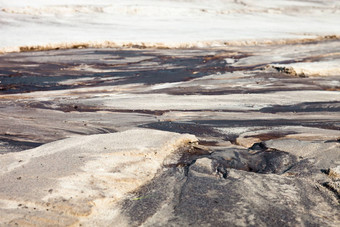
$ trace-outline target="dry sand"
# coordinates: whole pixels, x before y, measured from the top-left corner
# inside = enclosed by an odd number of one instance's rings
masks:
[[[340,58],[339,1],[282,0],[240,1],[215,0],[207,2],[197,0],[135,1],[102,1],[74,0],[70,1],[0,0],[0,182],[0,226],[264,226],[340,226],[340,220],[340,100]]]
[[[0,129],[1,173],[0,179],[1,225],[40,226],[54,225],[59,226],[135,226],[240,225],[285,225],[292,226],[312,225],[339,226],[339,186],[338,169],[340,165],[339,128],[339,74],[298,75],[277,66],[277,58],[282,59],[281,65],[292,61],[321,62],[325,59],[337,62],[339,41],[324,41],[319,43],[270,46],[236,47],[229,49],[94,49],[15,53],[0,56],[2,85]]]

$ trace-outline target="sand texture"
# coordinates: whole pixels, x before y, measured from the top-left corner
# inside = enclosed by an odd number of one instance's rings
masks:
[[[164,163],[172,161],[171,155],[176,159],[175,151],[197,141],[194,136],[184,135],[147,129],[137,129],[118,133],[75,137],[47,144],[31,150],[4,155],[1,160],[2,164],[0,197],[1,209],[1,225],[40,226],[58,225],[63,226],[75,225],[98,226],[109,226],[118,221],[127,226],[125,218],[119,214],[117,203],[124,198],[126,198],[126,194],[135,190],[153,178]]]
[[[330,40],[317,43],[200,49],[92,49],[13,53],[0,56],[1,73],[0,120],[0,150],[1,172],[0,181],[1,225],[40,226],[165,226],[209,225],[220,226],[278,225],[299,226],[307,225],[339,226],[340,114],[339,74],[320,71],[319,75],[295,74],[280,65],[296,62],[339,62],[339,41]]]
[[[184,48],[193,47],[207,47],[237,45],[272,44],[293,43],[324,40],[331,38],[340,39],[340,29],[338,21],[340,20],[340,3],[336,0],[256,0],[212,0],[208,1],[196,0],[109,0],[43,0],[0,0],[0,52],[12,52],[25,51],[34,49],[38,50],[89,47],[122,47],[135,46]]]
[[[124,1],[90,0],[0,0],[0,226],[242,226],[340,226],[340,1],[334,0],[210,0],[128,0]]]

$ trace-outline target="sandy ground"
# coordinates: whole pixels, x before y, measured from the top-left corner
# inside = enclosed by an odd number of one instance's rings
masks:
[[[340,160],[339,137],[340,107],[339,76],[336,72],[319,70],[317,74],[300,73],[290,70],[298,63],[311,65],[326,62],[339,62],[339,41],[330,40],[317,43],[201,49],[91,49],[14,53],[0,56],[1,71],[0,122],[0,159],[2,168],[0,178],[1,225],[44,226],[48,225],[67,226],[98,226],[217,225],[311,225],[339,226],[339,172]]]
[[[2,157],[1,188],[1,225],[15,225],[24,226],[29,225],[42,226],[57,225],[66,226],[75,224],[80,225],[84,222],[85,226],[108,226],[120,221],[120,225],[128,225],[118,211],[117,201],[121,200],[129,192],[133,191],[153,178],[167,157],[170,163],[170,157],[178,148],[197,141],[194,136],[184,135],[145,129],[129,130],[121,133],[76,137],[47,144],[35,149],[25,151],[18,154],[13,153]],[[128,143],[125,139],[130,138]]]
[[[0,226],[262,226],[340,226],[340,220],[340,114],[340,79],[339,2],[299,0],[223,1],[174,0],[154,1],[93,1],[87,0],[57,1],[20,0],[16,1],[0,0]]]

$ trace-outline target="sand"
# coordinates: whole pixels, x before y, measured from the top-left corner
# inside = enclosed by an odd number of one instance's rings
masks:
[[[305,0],[255,1],[123,1],[14,1],[0,0],[0,226],[264,226],[339,226],[340,111],[339,73],[340,54],[338,1],[311,1]]]

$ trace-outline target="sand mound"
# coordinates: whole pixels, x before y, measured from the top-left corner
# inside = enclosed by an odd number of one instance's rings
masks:
[[[32,225],[42,226],[51,225],[71,225],[80,223],[93,226],[108,225],[118,218],[122,225],[124,217],[119,217],[116,205],[122,198],[126,198],[128,192],[134,191],[154,177],[166,159],[181,147],[196,140],[195,136],[145,129],[136,129],[118,133],[75,137],[51,143],[19,153],[10,153],[2,156],[2,171],[0,177],[0,182],[1,225],[17,224],[21,226]]]

